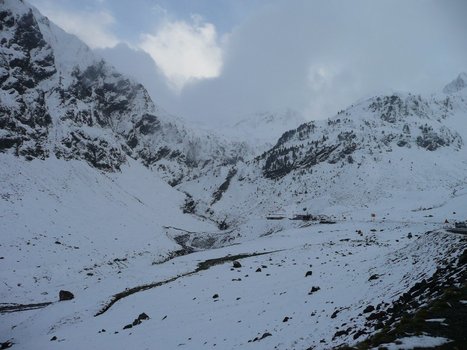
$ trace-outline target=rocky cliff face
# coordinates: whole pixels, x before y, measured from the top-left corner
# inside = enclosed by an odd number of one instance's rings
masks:
[[[0,54],[0,152],[10,152],[30,160],[36,158],[42,159],[52,156],[65,159],[84,159],[92,166],[104,171],[116,171],[128,157],[139,159],[146,165],[156,170],[168,181],[174,184],[201,171],[207,164],[220,164],[234,162],[246,154],[247,148],[241,143],[230,143],[209,133],[190,129],[155,105],[143,86],[123,76],[104,61],[98,58],[77,38],[62,31],[36,10],[20,0],[5,0],[0,3]]]
[[[324,122],[310,122],[283,134],[274,147],[260,156],[257,160],[262,167],[264,176],[271,179],[277,179],[300,169],[308,169],[320,163],[341,164],[360,162],[362,155],[368,154],[397,151],[398,148],[415,148],[421,150],[433,151],[442,147],[450,147],[456,152],[463,146],[463,140],[456,130],[446,126],[443,122],[446,118],[454,114],[455,98],[451,96],[442,96],[426,98],[410,94],[395,94],[390,96],[381,96],[375,97],[342,111],[336,116]]]

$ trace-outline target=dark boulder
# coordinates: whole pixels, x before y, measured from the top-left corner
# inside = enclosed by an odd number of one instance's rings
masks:
[[[142,321],[143,320],[148,320],[149,318],[149,316],[145,313],[144,312],[142,313],[138,316],[138,319]]]
[[[310,295],[320,290],[320,287],[316,286],[313,286],[308,294],[309,295]]]
[[[363,311],[363,313],[367,313],[372,312],[376,309],[375,308],[373,305],[370,305],[366,307]]]
[[[62,301],[70,300],[74,299],[74,294],[69,291],[64,290],[60,290],[59,293],[59,300]]]

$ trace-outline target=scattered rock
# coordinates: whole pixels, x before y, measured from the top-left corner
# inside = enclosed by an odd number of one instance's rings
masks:
[[[320,290],[320,287],[316,286],[313,286],[308,294],[309,295],[310,295]]]
[[[234,261],[233,263],[233,267],[236,268],[241,268],[242,266],[240,262],[238,261]]]
[[[63,301],[70,300],[74,299],[74,294],[69,291],[64,290],[60,290],[59,293],[59,301]]]
[[[261,272],[262,271],[261,268],[257,268],[255,272]]]
[[[381,311],[379,312],[375,312],[369,315],[367,318],[368,321],[375,320],[381,320],[386,317],[386,313],[385,311]]]
[[[368,280],[369,281],[376,280],[380,277],[379,276],[378,274],[374,274],[370,276]]]
[[[286,316],[286,318],[285,316],[282,322],[288,322],[289,318],[289,317]]]
[[[335,310],[333,314],[331,316],[332,319],[336,318],[338,313],[339,313],[340,310]]]
[[[56,338],[58,337],[54,336],[49,340],[51,341],[55,341],[58,339]],[[3,345],[1,349],[5,349],[3,347]]]
[[[375,307],[372,305],[370,305],[366,307],[363,311],[363,313],[367,313],[371,312],[375,310]]]
[[[147,314],[143,312],[135,319],[133,321],[131,324],[128,324],[123,327],[123,329],[128,329],[138,325],[142,323],[142,321],[147,320],[150,318]],[[165,315],[164,319],[166,317]]]
[[[462,254],[459,258],[458,262],[458,266],[461,266],[467,264],[467,249],[465,249]]]
[[[211,297],[214,299],[220,298],[219,297],[219,295],[217,294],[215,294]]]
[[[360,330],[358,331],[353,335],[353,339],[355,340],[366,333],[364,330]]]
[[[411,232],[409,232],[407,236],[408,239],[411,239],[413,237]]]
[[[305,277],[312,276],[312,271],[310,270],[311,271],[307,271],[305,275]]]
[[[143,320],[148,320],[150,318],[147,314],[143,312],[144,313],[141,313],[138,317],[138,319],[142,321]]]
[[[337,331],[334,335],[333,338],[334,339],[338,337],[345,336],[343,335],[348,335],[350,330],[351,330],[351,328],[347,328],[349,329]]]
[[[254,342],[259,341],[267,337],[272,336],[272,334],[268,332],[266,332],[260,337],[256,337],[252,340],[247,341],[250,343],[250,342]]]

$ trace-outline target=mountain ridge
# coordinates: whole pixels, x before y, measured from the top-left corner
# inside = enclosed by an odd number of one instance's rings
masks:
[[[45,18],[35,9],[19,1],[5,0],[2,11],[2,51],[1,74],[2,118],[0,122],[4,132],[0,141],[2,151],[10,150],[29,159],[36,157],[43,159],[51,154],[66,159],[85,159],[89,164],[102,170],[117,171],[127,157],[138,158],[146,165],[154,169],[169,182],[174,184],[211,162],[228,163],[247,155],[249,151],[246,145],[232,143],[208,132],[187,128],[182,122],[171,116],[153,103],[143,86],[123,76],[97,56],[74,36],[66,33]]]

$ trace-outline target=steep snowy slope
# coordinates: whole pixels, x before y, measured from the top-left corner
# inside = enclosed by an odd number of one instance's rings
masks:
[[[344,212],[350,207],[370,208],[375,203],[395,198],[408,203],[415,209],[419,206],[430,207],[450,198],[455,191],[466,186],[467,178],[467,90],[460,89],[455,92],[424,97],[407,93],[400,93],[387,96],[378,96],[359,102],[326,121],[309,122],[283,134],[274,147],[250,162],[237,164],[225,170],[220,179],[199,179],[180,186],[188,193],[202,193],[201,202],[210,203],[219,216],[228,216],[234,222],[246,222],[250,217],[263,218],[270,213],[286,213],[290,216],[300,213],[326,213],[335,214]]]
[[[306,122],[303,116],[296,111],[289,109],[272,112],[260,112],[250,115],[244,116],[238,121],[227,129],[220,131],[231,138],[240,142],[245,142],[253,147],[257,155],[271,148],[282,134],[287,131],[293,129]]]
[[[209,233],[217,228],[210,223],[198,220],[190,215],[183,215],[181,209],[186,197],[172,188],[139,163],[131,161],[121,166],[121,172],[103,174],[88,166],[85,162],[72,160],[67,162],[51,157],[44,160],[26,161],[11,155],[0,154],[0,181],[2,185],[0,191],[0,221],[2,266],[0,274],[3,284],[0,293],[3,302],[14,301],[23,303],[46,301],[55,296],[59,289],[83,290],[87,288],[87,280],[93,284],[115,276],[119,269],[133,266],[137,260],[144,269],[153,263],[167,259],[173,252],[181,249],[167,228],[173,226],[181,229]]]
[[[89,48],[73,36],[66,33],[45,18],[36,10],[20,0],[4,0],[0,5],[1,26],[0,37],[1,44],[0,67],[0,151],[16,154],[27,159],[37,158],[44,159],[52,154],[61,159],[84,159],[95,168],[112,171],[118,170],[128,157],[139,159],[146,165],[156,170],[169,182],[176,183],[207,165],[233,162],[245,155],[246,147],[241,144],[232,144],[210,133],[189,129],[179,120],[169,115],[153,104],[143,86],[121,75],[112,67],[94,55]]]

